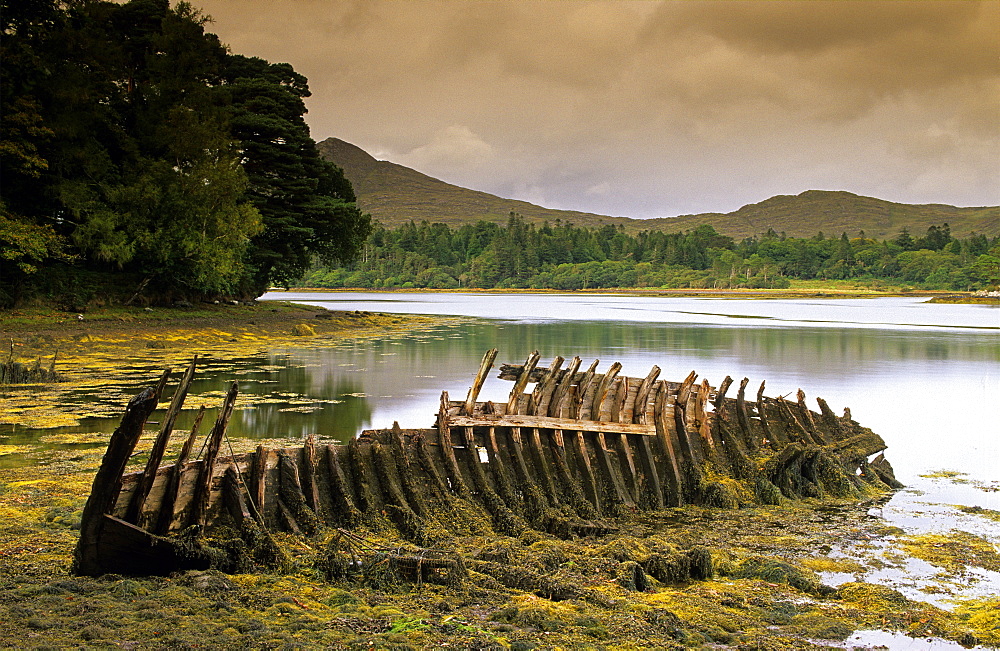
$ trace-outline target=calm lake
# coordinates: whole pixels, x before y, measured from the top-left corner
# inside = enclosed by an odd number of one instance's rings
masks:
[[[654,363],[662,368],[661,379],[682,380],[692,369],[716,387],[726,376],[751,378],[752,394],[763,380],[769,396],[793,394],[802,387],[812,408],[822,396],[837,413],[849,406],[855,419],[880,434],[888,444],[886,455],[908,488],[896,493],[878,515],[909,533],[961,529],[1000,543],[1000,523],[956,510],[957,504],[1000,511],[1000,309],[991,306],[930,304],[919,298],[837,299],[749,299],[570,294],[273,292],[263,300],[290,300],[328,309],[470,317],[442,319],[440,326],[382,339],[328,341],[272,350],[236,361],[204,359],[178,429],[188,428],[196,404],[219,405],[227,382],[238,379],[244,399],[233,416],[228,433],[234,437],[267,438],[301,437],[313,433],[325,439],[347,440],[368,427],[432,427],[442,390],[463,398],[487,348],[499,348],[499,362],[521,363],[533,349],[541,352],[543,367],[556,355],[601,361],[599,372],[618,360],[624,375],[644,377]],[[121,378],[92,387],[68,386],[59,400],[79,405],[79,414],[93,414],[65,427],[34,430],[11,424],[0,425],[0,444],[57,445],[82,433],[94,433],[87,446],[104,447],[126,401],[160,374],[156,363],[141,356],[123,361]],[[934,581],[935,567],[910,559],[881,578],[913,597],[934,601],[920,589]],[[970,589],[1000,592],[1000,573],[975,570],[966,576]],[[480,399],[506,400],[511,384],[493,377],[485,386]],[[0,467],[32,462],[20,454],[0,455]],[[835,584],[851,578],[830,576],[824,579]],[[962,586],[948,586],[954,594],[965,591]],[[8,393],[31,389],[5,388]]]

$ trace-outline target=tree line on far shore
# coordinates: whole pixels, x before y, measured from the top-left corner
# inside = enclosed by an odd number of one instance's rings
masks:
[[[169,0],[133,0],[124,3],[99,0],[20,0],[2,2],[0,56],[2,64],[0,140],[0,308],[37,300],[61,303],[71,309],[99,300],[114,302],[256,297],[271,285],[300,277],[317,259],[330,263],[351,259],[371,232],[370,218],[358,210],[353,189],[338,167],[321,158],[304,119],[308,81],[287,64],[232,54],[205,28],[209,20],[185,1],[171,7]]]
[[[773,231],[737,242],[706,225],[679,233],[647,231],[632,235],[613,225],[591,228],[560,222],[535,226],[513,212],[505,226],[485,221],[453,228],[441,223],[409,223],[393,229],[376,227],[356,260],[348,264],[316,265],[297,284],[309,288],[528,288],[566,290],[612,288],[788,288],[791,279],[814,280],[852,280],[875,287],[902,286],[927,289],[974,290],[1000,284],[1000,238],[976,234],[960,239],[952,236],[948,224],[932,226],[916,238],[905,230],[892,240],[877,240],[864,235],[828,237],[821,233],[809,238],[792,238]]]

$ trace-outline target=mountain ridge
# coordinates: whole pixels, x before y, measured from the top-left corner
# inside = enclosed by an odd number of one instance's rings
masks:
[[[808,190],[796,195],[777,195],[727,213],[714,212],[645,219],[602,215],[580,211],[552,209],[451,184],[399,164],[378,160],[360,147],[336,138],[329,138],[317,144],[321,155],[342,168],[354,187],[359,207],[388,228],[411,221],[441,222],[454,226],[484,220],[505,223],[513,211],[534,223],[559,220],[581,226],[621,225],[626,231],[657,230],[675,232],[709,224],[719,232],[738,239],[764,233],[769,229],[795,237],[811,237],[821,232],[835,237],[844,231],[853,237],[863,230],[868,237],[890,239],[906,228],[913,235],[923,234],[929,226],[949,223],[953,236],[964,237],[975,231],[990,236],[1000,235],[1000,207],[958,207],[945,204],[903,204],[838,190]]]

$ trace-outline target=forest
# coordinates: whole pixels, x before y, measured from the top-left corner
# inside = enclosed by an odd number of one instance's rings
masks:
[[[1000,238],[974,234],[962,240],[951,236],[949,225],[932,226],[916,237],[904,230],[893,239],[880,241],[861,234],[827,237],[822,232],[811,238],[792,238],[773,231],[737,242],[706,225],[682,232],[644,231],[632,236],[613,224],[597,228],[579,227],[559,221],[537,227],[513,212],[505,226],[485,221],[453,228],[441,223],[412,222],[390,230],[377,225],[355,262],[335,266],[317,264],[301,279],[300,286],[323,288],[524,288],[570,290],[612,288],[785,288],[793,279],[852,280],[877,288],[893,286],[970,291],[1000,283]]]
[[[76,312],[95,302],[147,304],[225,298],[256,298],[272,284],[298,279],[317,260],[330,264],[351,259],[371,231],[370,218],[358,209],[352,187],[339,168],[321,158],[304,119],[308,81],[287,64],[233,54],[206,28],[210,20],[184,1],[171,7],[169,0],[133,0],[123,3],[90,0],[3,0],[0,15],[2,65],[0,147],[3,182],[0,191],[0,308],[41,300]]]

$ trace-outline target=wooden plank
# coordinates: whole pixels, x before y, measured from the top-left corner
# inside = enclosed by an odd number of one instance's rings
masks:
[[[655,430],[652,426],[643,424],[632,424],[598,421],[582,421],[538,416],[518,415],[504,415],[500,416],[478,416],[474,417],[460,416],[451,416],[447,421],[454,427],[533,427],[548,429],[580,430],[590,432],[598,432],[655,436]]]
[[[98,549],[104,524],[104,515],[112,512],[121,490],[121,481],[126,465],[142,433],[144,424],[157,405],[158,395],[154,388],[147,388],[131,399],[126,408],[125,413],[119,426],[111,436],[108,447],[94,480],[91,492],[82,512],[80,538],[74,552],[74,573],[82,575],[95,575],[103,573]]]
[[[197,362],[196,354],[182,377],[172,397],[171,403],[163,418],[160,430],[150,452],[145,469],[133,494],[128,508],[123,519],[133,523],[140,523],[142,511],[154,481],[157,470],[160,466],[177,418],[181,410],[194,376]]]
[[[774,441],[766,415],[765,408],[766,399],[763,394],[765,389],[765,381],[762,381],[757,392],[755,408],[757,413],[757,416],[763,430],[764,438],[768,441],[773,443]]]
[[[505,412],[508,414],[517,414],[521,396],[527,384],[532,372],[540,359],[540,355],[537,351],[533,351],[528,357],[511,391]]]
[[[163,534],[167,533],[173,520],[174,509],[179,491],[183,469],[189,458],[205,413],[206,407],[202,405],[194,420],[188,437],[183,444],[178,456],[175,462],[166,488],[157,511],[155,521],[150,513],[149,522],[144,521],[140,512],[140,526],[144,528],[150,528],[154,533]]]
[[[198,481],[195,490],[195,497],[191,517],[191,523],[205,525],[207,520],[213,474],[221,443],[233,411],[238,392],[238,384],[233,382],[228,392],[213,429],[210,434]]]
[[[469,390],[464,406],[464,413],[471,416],[474,412],[475,404],[482,387],[485,382],[498,354],[498,349],[494,348],[487,351],[483,358],[478,372]]]

